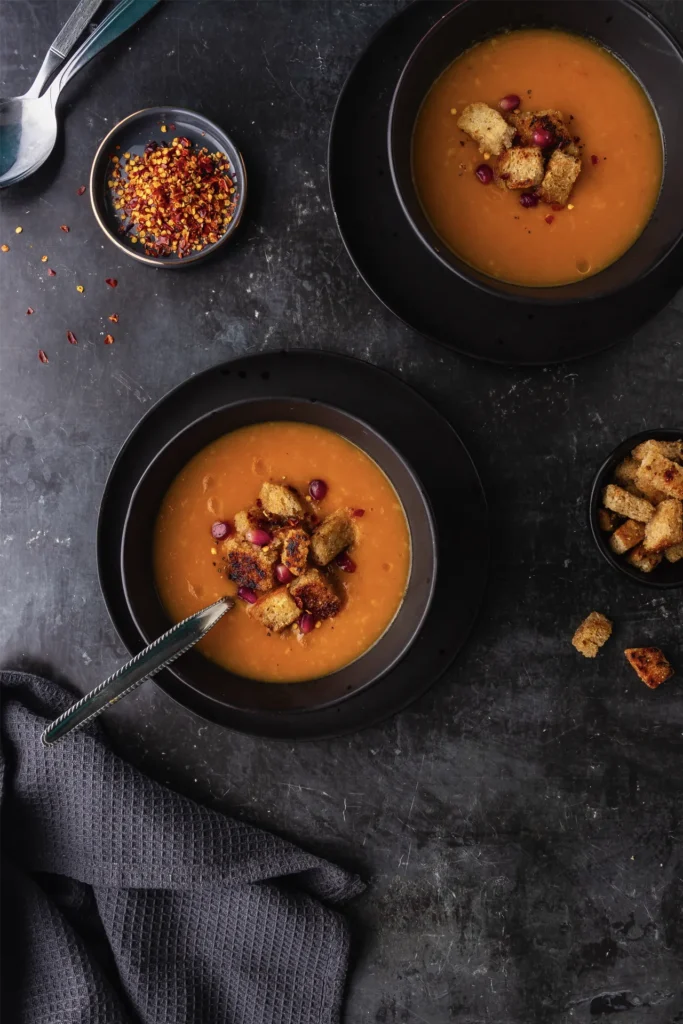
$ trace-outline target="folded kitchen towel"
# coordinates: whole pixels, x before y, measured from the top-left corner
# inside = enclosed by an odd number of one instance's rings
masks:
[[[16,1024],[301,1024],[338,1021],[348,958],[348,932],[344,919],[333,909],[363,890],[359,878],[273,835],[209,810],[153,781],[111,752],[97,723],[46,749],[39,740],[44,727],[73,703],[74,696],[56,684],[24,673],[0,672],[2,699],[0,779],[2,838],[2,1020]]]

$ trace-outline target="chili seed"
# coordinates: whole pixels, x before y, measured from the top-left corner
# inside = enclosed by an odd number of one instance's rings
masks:
[[[41,262],[46,262],[48,261],[48,257],[47,255],[43,255],[42,257],[41,255]]]
[[[78,285],[77,284],[76,289],[79,293],[83,293],[84,291],[84,286],[82,285]]]

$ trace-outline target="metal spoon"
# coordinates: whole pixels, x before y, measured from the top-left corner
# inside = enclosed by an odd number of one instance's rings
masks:
[[[196,644],[222,617],[235,604],[232,599],[225,597],[174,626],[98,686],[69,708],[46,728],[41,737],[43,745],[50,745],[62,739],[71,731],[82,727],[95,718],[104,710],[130,693],[145,680],[168,665]]]
[[[5,187],[24,179],[40,167],[50,155],[56,142],[58,126],[55,110],[60,93],[64,86],[88,61],[139,20],[156,4],[159,0],[121,0],[60,69],[49,87],[41,97],[40,90],[57,66],[49,52],[34,84],[25,96],[8,100],[0,100],[0,187]]]

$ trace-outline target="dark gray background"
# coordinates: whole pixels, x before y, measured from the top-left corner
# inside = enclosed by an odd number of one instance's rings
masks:
[[[126,655],[107,618],[96,576],[95,527],[104,480],[123,439],[154,401],[189,375],[235,355],[293,346],[348,352],[391,370],[421,391],[456,424],[481,472],[492,508],[494,560],[486,606],[467,650],[430,694],[391,722],[350,738],[303,745],[266,741],[226,732],[181,710],[151,684],[105,716],[116,747],[153,775],[202,801],[275,829],[361,872],[370,888],[352,907],[356,959],[345,1020],[434,1024],[561,1024],[594,1021],[620,1009],[619,1024],[671,1024],[682,1019],[683,890],[680,818],[683,654],[681,594],[642,590],[613,573],[593,548],[585,522],[586,495],[595,468],[622,437],[651,426],[675,426],[683,422],[683,295],[634,337],[594,360],[546,369],[509,369],[471,362],[430,344],[396,321],[359,281],[335,229],[326,182],[326,143],[335,98],[353,62],[372,34],[401,3],[169,1],[73,80],[62,108],[64,144],[42,173],[2,195],[1,307],[2,522],[0,532],[2,662],[66,677],[83,691],[114,669]],[[100,139],[118,119],[139,108],[163,102],[198,109],[219,122],[243,149],[252,189],[240,238],[217,260],[176,274],[139,266],[102,238],[85,196],[77,197]],[[25,90],[73,0],[1,3],[1,93],[8,96]],[[649,693],[624,662],[622,648],[648,642],[662,645],[678,668],[677,679]],[[615,618],[615,637],[595,662],[582,660],[568,643],[577,622],[594,607]],[[651,5],[683,37],[683,3]],[[101,343],[109,328],[117,340],[110,348]],[[67,345],[65,330],[74,330],[79,346]],[[115,293],[103,283],[108,276],[119,278]],[[59,276],[48,279],[42,253]]]

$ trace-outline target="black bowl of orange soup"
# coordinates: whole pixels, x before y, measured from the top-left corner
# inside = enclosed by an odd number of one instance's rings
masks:
[[[647,12],[629,0],[465,0],[437,22],[419,43],[404,68],[393,97],[388,130],[389,159],[395,188],[404,212],[423,244],[454,273],[483,289],[527,301],[562,303],[593,299],[621,291],[653,270],[683,237],[683,134],[680,130],[680,97],[683,93],[683,54],[672,36]]]
[[[265,398],[237,402],[212,411],[184,428],[154,458],[142,476],[128,507],[121,554],[121,572],[128,609],[144,641],[150,642],[175,623],[226,594],[236,598],[235,606],[200,644],[174,665],[171,672],[187,685],[241,712],[254,713],[318,709],[341,701],[382,677],[399,661],[416,638],[430,605],[436,576],[436,545],[430,505],[415,475],[399,452],[372,427],[338,408],[305,399]]]

